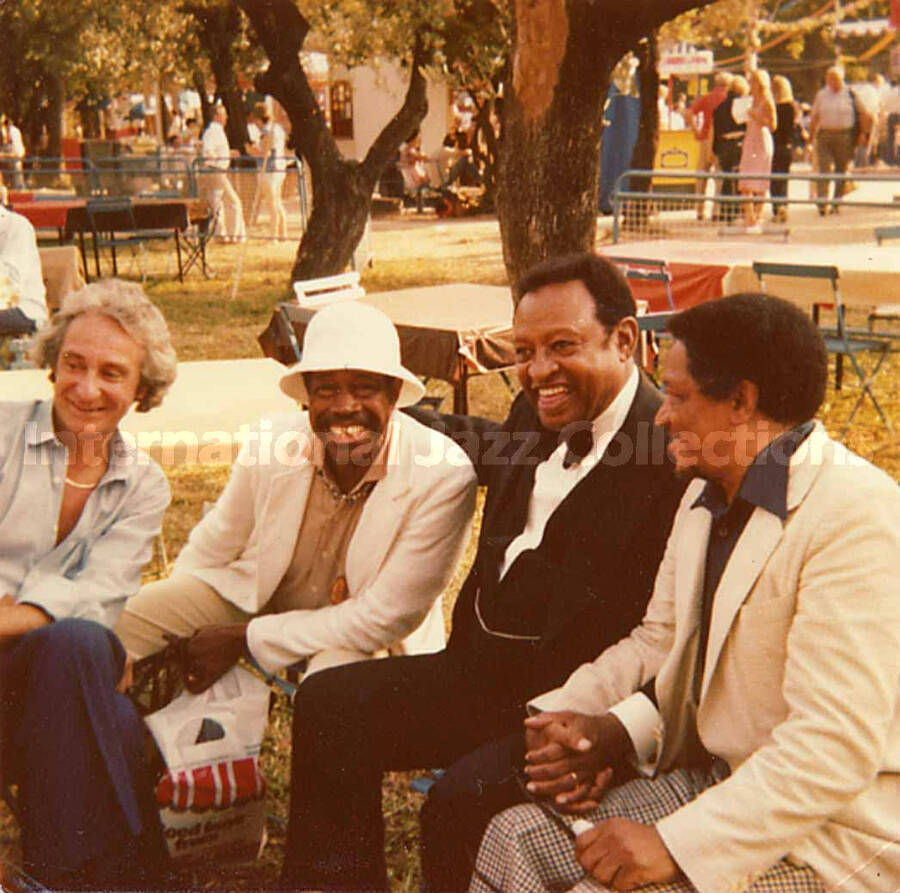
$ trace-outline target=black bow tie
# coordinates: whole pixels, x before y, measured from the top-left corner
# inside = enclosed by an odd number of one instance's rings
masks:
[[[563,461],[563,466],[566,470],[575,464],[579,464],[584,457],[590,452],[593,446],[593,432],[591,427],[580,427],[565,439],[567,448]]]

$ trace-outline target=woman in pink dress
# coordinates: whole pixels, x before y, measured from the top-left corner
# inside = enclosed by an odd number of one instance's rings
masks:
[[[776,113],[768,72],[754,69],[749,75],[751,105],[749,110],[739,169],[740,174],[739,189],[742,194],[758,197],[758,201],[747,202],[744,206],[744,215],[748,231],[761,231],[760,223],[763,206],[763,199],[768,190],[773,154],[773,139],[772,134],[776,121]]]

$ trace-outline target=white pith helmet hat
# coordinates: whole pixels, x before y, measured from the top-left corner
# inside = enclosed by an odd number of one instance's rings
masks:
[[[340,370],[360,370],[389,376],[398,379],[402,384],[396,406],[400,408],[414,404],[424,395],[425,389],[417,377],[401,365],[399,336],[393,323],[387,315],[374,307],[355,300],[349,300],[327,305],[314,314],[305,331],[302,358],[280,378],[280,388],[287,395],[303,403],[310,402],[303,373]]]

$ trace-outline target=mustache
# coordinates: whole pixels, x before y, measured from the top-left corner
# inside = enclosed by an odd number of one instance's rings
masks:
[[[332,426],[339,426],[358,425],[376,433],[381,433],[381,425],[373,414],[364,411],[345,415],[340,415],[333,413],[326,413],[318,417],[315,422],[315,431],[327,434]]]

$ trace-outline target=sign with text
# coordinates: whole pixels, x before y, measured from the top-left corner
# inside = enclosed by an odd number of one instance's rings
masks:
[[[672,76],[679,76],[705,74],[713,70],[714,58],[712,50],[694,50],[689,52],[679,53],[661,53],[658,68],[660,78],[666,78]]]

